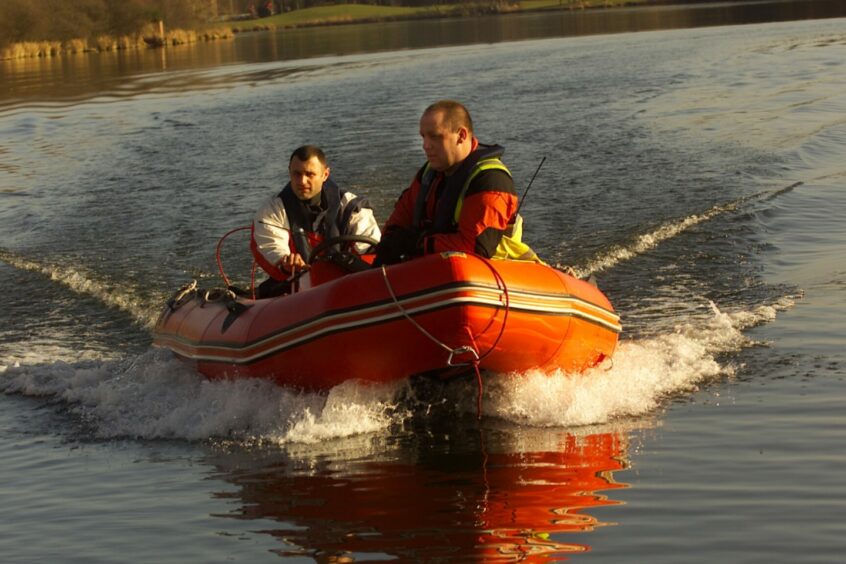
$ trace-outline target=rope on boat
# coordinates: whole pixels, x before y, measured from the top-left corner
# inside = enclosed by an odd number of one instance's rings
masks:
[[[482,260],[482,256],[474,255],[482,261],[491,271],[495,279],[502,289],[505,302],[503,320],[501,325],[499,334],[491,346],[484,354],[480,355],[479,361],[480,361],[489,355],[496,347],[503,336],[508,318],[510,307],[510,297],[507,285],[503,277],[496,269],[493,265],[490,260]],[[473,339],[472,334],[470,339]]]
[[[483,396],[483,381],[480,369],[480,362],[494,350],[503,336],[507,321],[510,308],[510,298],[507,285],[503,277],[493,265],[490,260],[484,260],[480,255],[473,255],[480,259],[491,271],[497,283],[502,289],[505,302],[503,319],[500,327],[500,331],[490,348],[484,354],[478,355],[473,365],[476,374],[478,385],[477,410],[477,419],[481,420],[482,416]],[[475,348],[475,338],[467,327],[468,334]]]
[[[380,268],[387,288],[394,303],[398,309],[408,321],[412,323],[419,331],[437,345],[450,354],[447,362],[448,366],[457,366],[451,362],[456,354],[461,354],[472,353],[474,357],[474,362],[478,362],[479,358],[478,352],[471,347],[467,346],[462,346],[454,349],[439,340],[430,333],[411,317],[403,307],[397,297],[387,276],[386,268],[383,264]]]
[[[200,296],[201,300],[201,307],[207,303],[214,303],[222,301],[231,302],[236,300],[237,296],[233,291],[227,288],[211,288],[201,292]]]
[[[224,270],[221,257],[221,248],[224,240],[232,234],[239,231],[251,229],[252,225],[235,228],[224,234],[219,240],[216,247],[216,260],[221,277],[227,288],[232,286]],[[257,262],[253,260],[251,271],[251,288],[252,300],[256,299],[255,277],[257,266]]]
[[[178,290],[167,303],[168,308],[172,311],[176,311],[181,306],[188,301],[186,297],[191,296],[198,291],[198,284],[196,280],[192,280],[191,282],[185,284]]]
[[[481,421],[483,409],[483,381],[480,368],[480,360],[477,356],[477,360],[472,363],[474,368],[478,385],[477,390],[477,420]],[[465,325],[465,329],[470,339],[474,349],[477,349],[475,338],[468,327]]]
[[[467,327],[466,329],[473,346],[464,345],[453,349],[435,337],[411,317],[399,301],[388,278],[385,265],[380,267],[385,284],[393,301],[397,308],[410,323],[435,344],[449,353],[447,361],[447,366],[473,365],[478,384],[477,409],[477,417],[480,421],[482,417],[483,393],[483,381],[480,368],[480,362],[495,349],[503,335],[508,315],[510,303],[508,291],[505,281],[493,265],[485,260],[481,261],[491,270],[497,283],[501,285],[505,300],[505,311],[499,334],[492,345],[485,353],[480,355],[476,346],[475,338]],[[454,356],[469,353],[473,355],[473,359],[467,363],[453,363]]]

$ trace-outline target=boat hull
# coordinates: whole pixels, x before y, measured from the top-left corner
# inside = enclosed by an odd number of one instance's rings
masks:
[[[194,364],[208,378],[268,378],[282,385],[311,389],[328,389],[350,379],[385,382],[420,374],[448,375],[458,373],[477,362],[480,368],[498,373],[553,368],[578,373],[612,356],[620,329],[619,319],[605,296],[595,286],[543,265],[512,261],[491,261],[460,252],[430,255],[409,262],[347,275],[287,296],[262,300],[228,299],[210,303],[198,295],[173,308],[165,308],[154,329],[154,345],[167,348]]]

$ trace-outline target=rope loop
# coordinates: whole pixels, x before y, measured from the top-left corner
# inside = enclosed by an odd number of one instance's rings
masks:
[[[454,354],[454,349],[441,342],[424,328],[408,314],[399,301],[387,276],[386,268],[383,264],[380,268],[387,288],[394,303],[397,308],[409,322],[413,325],[425,336],[435,343],[435,344],[449,353],[450,353],[450,360]],[[478,359],[478,354],[474,352]]]
[[[222,245],[227,238],[234,233],[241,231],[252,229],[252,225],[236,227],[224,234],[218,241],[216,248],[215,257],[221,278],[227,288],[231,287],[232,285],[224,270],[221,254]],[[257,264],[255,260],[253,260],[251,268],[251,289],[252,299],[256,299],[255,276]]]
[[[387,276],[386,267],[382,264],[381,271],[388,291],[395,305],[405,318],[423,334],[437,345],[449,353],[446,365],[452,367],[473,366],[478,383],[477,406],[477,419],[481,421],[483,410],[483,381],[480,369],[480,360],[492,351],[501,337],[504,329],[505,320],[495,343],[484,355],[480,355],[475,345],[475,337],[470,333],[470,339],[474,342],[473,346],[467,345],[451,348],[436,338],[411,317],[399,301]],[[489,265],[497,280],[502,283],[506,297],[506,319],[508,310],[508,297],[504,282],[496,269]],[[473,358],[470,362],[454,363],[455,355],[472,354]]]
[[[413,319],[401,305],[388,278],[385,265],[380,267],[385,284],[395,305],[404,316],[424,335],[449,354],[447,366],[468,366],[472,364],[478,365],[482,359],[489,355],[496,347],[504,333],[510,308],[510,298],[506,282],[491,262],[478,255],[470,254],[483,262],[491,272],[498,285],[502,288],[505,301],[504,308],[504,314],[499,333],[490,348],[481,355],[475,346],[464,346],[453,348],[440,341]],[[453,364],[453,360],[456,355],[470,353],[474,354],[474,360],[466,363]],[[469,338],[475,342],[475,337],[471,333]]]
[[[172,311],[175,311],[185,304],[192,295],[197,292],[197,286],[198,284],[196,280],[192,280],[191,282],[187,283],[177,290],[177,291],[167,303],[168,308]]]
[[[464,345],[451,350],[446,364],[451,367],[458,366],[478,365],[480,359],[479,354],[476,349],[468,345]],[[473,358],[471,361],[467,362],[454,363],[453,360],[456,355],[463,355],[468,353],[472,354]]]
[[[236,294],[227,288],[211,288],[213,289],[204,290],[200,295],[201,303],[201,307],[207,303],[214,303],[226,300],[227,302],[236,300]]]

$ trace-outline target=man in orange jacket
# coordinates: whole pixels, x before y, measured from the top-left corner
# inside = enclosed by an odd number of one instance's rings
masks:
[[[466,108],[460,103],[450,100],[441,100],[427,107],[420,120],[420,134],[427,161],[417,173],[410,186],[401,194],[385,226],[377,252],[376,265],[397,263],[417,255],[449,251],[475,253],[487,258],[493,257],[503,236],[515,220],[518,202],[510,172],[499,159],[504,150],[501,146],[480,144],[474,135],[472,120]]]

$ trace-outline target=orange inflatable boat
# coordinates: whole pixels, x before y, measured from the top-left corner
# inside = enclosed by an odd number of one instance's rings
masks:
[[[527,262],[492,260],[456,252],[429,255],[399,264],[324,278],[323,282],[304,280],[298,291],[280,297],[256,300],[237,296],[227,289],[204,291],[190,285],[176,294],[162,313],[154,328],[154,343],[194,363],[198,371],[210,378],[268,378],[279,384],[313,390],[325,390],[350,379],[384,382],[425,374],[447,378],[476,367],[497,373],[556,368],[577,372],[596,365],[613,354],[621,328],[618,315],[597,287],[545,265]],[[312,268],[312,278],[317,278],[317,268]]]

